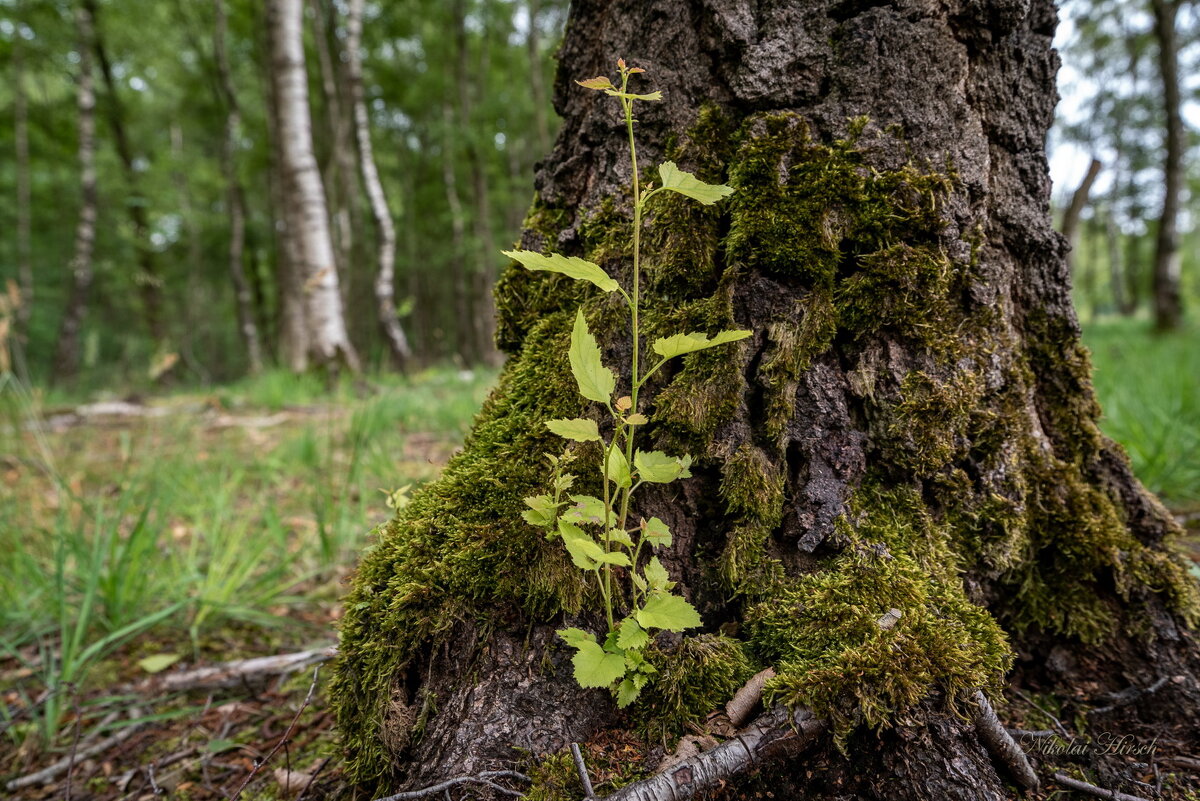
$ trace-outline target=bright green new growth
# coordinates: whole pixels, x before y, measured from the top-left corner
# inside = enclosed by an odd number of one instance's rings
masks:
[[[546,531],[547,539],[560,538],[575,566],[594,575],[604,606],[608,630],[601,644],[594,634],[574,627],[557,632],[576,651],[573,661],[576,680],[584,688],[611,687],[621,708],[633,702],[658,670],[643,655],[656,630],[679,632],[702,625],[696,608],[673,590],[675,584],[657,556],[651,554],[643,561],[643,550],[671,546],[672,538],[668,525],[655,516],[631,526],[630,507],[633,495],[644,483],[667,483],[690,476],[691,457],[636,449],[636,428],[650,421],[639,409],[639,391],[646,381],[672,358],[743,339],[752,333],[744,330],[725,330],[711,337],[703,333],[682,333],[656,339],[651,348],[659,358],[647,371],[640,368],[640,260],[642,215],[650,198],[661,192],[675,192],[710,206],[733,192],[729,186],[706,184],[669,161],[659,166],[660,186],[640,187],[633,123],[633,102],[661,100],[661,93],[635,94],[627,92],[629,77],[644,70],[627,67],[621,59],[619,89],[605,76],[578,83],[617,98],[624,112],[633,174],[632,280],[628,293],[598,265],[580,258],[526,251],[504,252],[529,270],[556,272],[621,295],[629,310],[633,346],[627,378],[631,394],[614,399],[618,376],[603,364],[601,351],[580,309],[576,314],[567,356],[581,396],[605,406],[612,420],[612,432],[605,437],[596,421],[583,418],[547,420],[546,425],[553,433],[572,442],[601,442],[600,471],[604,497],[568,494],[576,477],[562,470],[571,457],[546,454],[552,467],[552,493],[526,497],[525,521]],[[619,587],[613,568],[624,568],[629,586]],[[619,621],[617,611],[628,610]]]

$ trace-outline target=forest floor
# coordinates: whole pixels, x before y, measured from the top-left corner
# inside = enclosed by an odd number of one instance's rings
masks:
[[[338,784],[337,748],[324,695],[328,669],[322,650],[333,644],[344,580],[374,527],[391,517],[390,492],[434,478],[454,451],[496,375],[492,372],[435,370],[411,378],[379,377],[326,390],[315,380],[274,373],[206,392],[170,391],[140,398],[47,396],[10,381],[0,391],[0,787],[56,765],[50,776],[6,791],[14,799],[324,799]],[[1191,335],[1151,339],[1128,321],[1092,326],[1088,332],[1107,431],[1126,446],[1143,481],[1162,496],[1190,530],[1187,546],[1200,563],[1200,358]],[[1037,728],[1051,724],[1032,706],[1001,711],[1002,716]],[[287,669],[238,661],[312,651]],[[235,673],[205,677],[189,670],[233,664]]]

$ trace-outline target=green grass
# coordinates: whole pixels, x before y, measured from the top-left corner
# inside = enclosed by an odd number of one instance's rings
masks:
[[[32,735],[45,747],[63,741],[63,720],[79,697],[133,671],[138,658],[162,652],[223,661],[279,644],[329,638],[342,581],[373,528],[391,516],[384,490],[432,479],[460,441],[496,374],[442,369],[407,377],[382,375],[329,387],[312,377],[273,372],[207,393],[177,391],[151,399],[151,406],[171,413],[54,430],[47,414],[101,398],[55,395],[51,402],[10,377],[0,379],[0,672],[19,676],[14,689],[30,701],[49,692],[33,721],[5,727],[6,706],[0,703],[0,729],[18,743]]]
[[[1103,409],[1102,430],[1126,448],[1139,479],[1171,507],[1190,507],[1200,503],[1200,331],[1195,324],[1169,335],[1153,335],[1146,320],[1109,318],[1096,320],[1085,327],[1084,340],[1093,354],[1094,384]]]

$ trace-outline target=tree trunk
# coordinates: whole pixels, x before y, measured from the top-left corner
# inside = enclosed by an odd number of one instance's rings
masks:
[[[576,310],[581,304],[611,366],[629,361],[628,323],[614,295],[512,265],[498,283],[499,344],[511,355],[462,452],[384,529],[361,563],[347,601],[332,695],[352,777],[389,793],[523,761],[543,798],[579,797],[568,744],[576,742],[622,777],[653,768],[677,735],[704,722],[756,668],[773,667],[769,699],[809,710],[829,727],[803,755],[784,746],[727,787],[743,797],[1001,799],[1011,794],[968,717],[977,689],[999,699],[1008,684],[1055,697],[1068,721],[1111,692],[1159,684],[1136,702],[1091,712],[1091,727],[1141,737],[1167,730],[1195,749],[1200,657],[1191,629],[1200,610],[1196,584],[1169,543],[1179,526],[1133,477],[1121,449],[1103,437],[1069,290],[1065,241],[1051,229],[1045,138],[1055,103],[1054,9],[1049,1],[888,5],[770,0],[582,0],[572,5],[554,95],[564,125],[542,170],[522,246],[593,259],[621,282],[629,281],[629,156],[613,100],[573,82],[612,72],[617,56],[647,70],[631,91],[664,90],[664,102],[638,105],[638,151],[649,180],[665,159],[735,191],[721,206],[701,206],[680,198],[653,205],[645,231],[643,324],[649,338],[692,330],[752,329],[751,340],[689,356],[645,385],[643,448],[693,455],[692,478],[642,495],[636,514],[662,518],[675,534],[661,561],[704,621],[681,638],[659,637],[647,653],[659,672],[630,711],[619,711],[608,691],[580,691],[557,627],[602,628],[597,595],[557,543],[522,521],[523,497],[548,491],[547,453],[562,453],[545,420],[605,413],[579,401],[565,351]],[[1095,753],[1081,760],[1127,792],[1129,775]],[[569,472],[593,481],[600,453],[582,445]]]
[[[458,176],[455,150],[453,146],[453,132],[460,121],[451,105],[447,102],[443,107],[443,130],[441,160],[444,187],[451,220],[451,281],[455,314],[454,335],[457,356],[468,365],[478,359],[472,314],[473,309],[466,231],[465,212],[458,187]]]
[[[546,94],[543,64],[539,26],[540,0],[527,0],[528,24],[529,28],[526,40],[527,47],[530,88],[534,113],[537,150],[539,155],[547,153],[550,148],[549,124],[546,111]]]
[[[1163,204],[1156,237],[1153,278],[1155,325],[1159,331],[1175,330],[1182,321],[1180,237],[1178,225],[1185,175],[1184,158],[1186,146],[1178,65],[1178,42],[1176,22],[1179,6],[1177,0],[1152,0],[1154,19],[1154,33],[1158,46],[1158,56],[1166,121],[1163,172],[1164,187]]]
[[[305,295],[309,355],[318,365],[331,366],[340,363],[353,371],[359,370],[358,357],[347,336],[324,191],[314,155],[306,73],[304,63],[302,24],[303,16],[302,0],[273,0],[269,5],[272,28],[272,77],[279,114],[277,123],[282,169],[289,178],[286,204],[289,208],[286,236],[292,239]]]
[[[147,329],[154,341],[164,344],[168,338],[163,318],[163,280],[158,268],[150,241],[150,227],[132,147],[125,124],[124,108],[114,80],[111,64],[98,21],[98,6],[95,0],[83,0],[95,23],[93,46],[104,84],[107,98],[106,106],[108,123],[125,178],[128,195],[126,204],[132,229],[139,271],[135,282],[139,289]]]
[[[346,68],[353,110],[361,173],[379,236],[378,253],[378,270],[375,281],[375,294],[378,318],[393,362],[402,369],[410,362],[412,354],[407,337],[397,317],[394,295],[396,236],[395,227],[375,161],[370,134],[370,124],[363,83],[361,49],[362,19],[364,0],[350,0],[346,21]]]
[[[12,53],[14,109],[14,133],[16,188],[16,250],[18,279],[21,296],[20,304],[16,311],[16,339],[23,347],[27,339],[29,318],[31,314],[34,288],[31,248],[31,215],[32,203],[31,192],[27,97],[25,92],[24,49],[22,34],[19,29],[13,37]],[[19,5],[17,19],[21,19]]]
[[[71,278],[67,304],[57,337],[54,373],[59,380],[73,378],[78,372],[80,364],[82,327],[86,315],[93,278],[93,254],[96,234],[97,194],[95,159],[95,97],[91,55],[94,36],[94,20],[86,1],[75,8],[78,43],[77,105],[78,109],[78,156],[80,168],[81,199],[74,241],[74,249],[70,267]]]
[[[229,227],[228,260],[239,332],[246,350],[249,373],[258,375],[263,369],[262,350],[254,310],[254,300],[244,265],[245,241],[245,195],[238,175],[237,154],[241,126],[240,109],[232,79],[226,47],[227,24],[224,0],[214,0],[214,14],[213,45],[218,78],[220,99],[226,111],[221,151],[221,163],[226,183],[226,210]]]
[[[1068,270],[1073,273],[1074,255],[1078,245],[1079,231],[1079,225],[1083,211],[1087,207],[1092,186],[1103,166],[1102,162],[1097,159],[1093,158],[1085,175],[1080,184],[1072,195],[1070,202],[1064,211],[1060,227],[1060,232],[1066,240],[1069,247],[1066,258]]]
[[[1129,316],[1133,314],[1136,308],[1129,295],[1120,242],[1120,233],[1112,212],[1108,210],[1104,215],[1105,235],[1114,305],[1120,315]]]

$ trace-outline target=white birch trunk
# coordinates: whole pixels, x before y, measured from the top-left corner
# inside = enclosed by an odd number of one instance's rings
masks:
[[[281,164],[290,184],[287,202],[292,211],[286,236],[293,238],[304,282],[310,355],[316,364],[331,365],[340,362],[352,370],[358,371],[358,357],[348,337],[342,309],[334,251],[330,231],[325,194],[313,148],[307,77],[304,64],[302,21],[303,0],[271,0],[272,50],[272,79],[275,84],[279,113],[278,128]]]
[[[364,0],[350,0],[347,17],[346,62],[361,173],[373,216],[378,230],[378,270],[374,286],[378,318],[393,360],[402,368],[411,358],[412,354],[406,335],[397,318],[394,297],[394,276],[396,233],[387,200],[374,158],[363,81],[361,51],[362,19]]]

